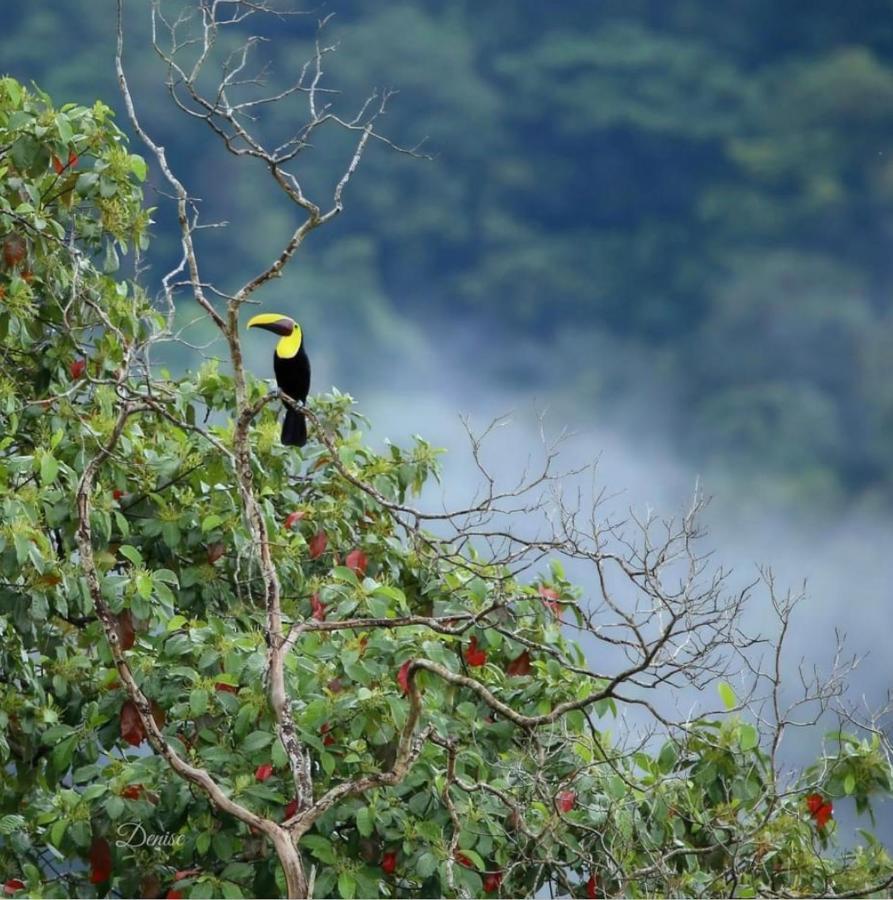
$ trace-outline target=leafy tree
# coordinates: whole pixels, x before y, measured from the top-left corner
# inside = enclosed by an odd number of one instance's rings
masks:
[[[238,319],[261,288],[284,271],[310,232],[334,219],[370,142],[390,143],[378,130],[382,98],[343,119],[321,102],[322,40],[291,96],[307,102],[303,131],[272,151],[251,124],[267,99],[240,100],[231,65],[209,92],[204,71],[172,68],[176,97],[237,152],[260,162],[293,205],[298,224],[268,267],[236,290],[216,289],[205,279],[196,205],[160,147],[141,126],[118,51],[118,72],[128,113],[175,199],[183,257],[150,297],[139,264],[124,278],[118,259],[145,249],[149,217],[140,192],[147,165],[130,151],[107,106],[53,108],[47,97],[8,78],[0,81],[0,329],[2,345],[0,476],[0,722],[0,865],[7,895],[49,896],[528,896],[545,887],[569,896],[865,894],[893,885],[893,862],[868,832],[856,850],[837,850],[834,805],[849,797],[861,813],[892,789],[888,742],[877,721],[860,726],[844,703],[845,666],[804,680],[793,700],[782,682],[780,660],[795,603],[765,583],[778,629],[767,666],[741,621],[750,592],[731,594],[698,550],[698,504],[678,522],[611,523],[564,500],[552,446],[539,473],[507,490],[484,465],[479,436],[471,444],[488,486],[465,510],[427,512],[416,497],[438,472],[438,452],[424,441],[376,453],[363,441],[362,420],[345,394],[316,396],[307,411],[313,439],[302,451],[279,446],[276,408],[285,398],[246,371]],[[187,300],[220,332],[227,359],[178,376],[158,369],[154,354],[178,337],[176,311]],[[305,150],[334,130],[354,146],[326,204],[304,192]],[[779,751],[786,730],[836,711],[841,719],[811,766],[787,773]],[[262,3],[204,7],[209,68],[232,14],[262,15]],[[695,720],[671,713],[673,694],[686,686],[717,688],[722,704]],[[596,589],[588,597],[566,576],[565,565],[587,566]],[[646,716],[642,730],[624,721],[626,712]],[[537,521],[550,528],[525,538]]]

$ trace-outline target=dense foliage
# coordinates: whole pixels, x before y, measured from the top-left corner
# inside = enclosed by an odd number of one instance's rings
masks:
[[[408,144],[428,134],[433,164],[400,166],[369,156],[370,189],[357,196],[350,219],[319,239],[304,272],[303,295],[317,299],[305,316],[340,385],[363,376],[400,382],[403,374],[377,365],[380,355],[399,352],[409,366],[413,351],[434,340],[452,358],[473,360],[476,380],[559,393],[577,410],[597,406],[599,420],[643,397],[649,422],[667,410],[665,425],[698,462],[729,461],[796,498],[829,501],[855,496],[888,503],[893,476],[893,398],[888,364],[893,353],[889,253],[891,174],[889,111],[893,98],[893,18],[875,3],[733,3],[644,0],[526,5],[431,0],[379,5],[337,2],[332,36],[345,50],[332,77],[353,98],[378,83],[401,89],[387,131]],[[23,80],[39,76],[64,92],[115,97],[111,73],[103,76],[92,61],[110,44],[109,17],[102,5],[83,2],[55,8],[13,0],[0,43],[4,65]],[[274,204],[258,208],[260,173],[243,169],[230,181],[226,162],[209,150],[194,151],[197,131],[168,115],[164,97],[142,91],[155,108],[151,120],[213,216],[254,223],[253,235],[218,233],[217,277],[238,280],[264,260],[268,234],[287,214]],[[272,73],[287,78],[309,47],[315,15],[277,22]],[[158,80],[149,48],[132,58],[143,87]],[[394,311],[419,324],[414,338]],[[223,178],[231,190],[214,197]]]
[[[46,97],[7,78],[0,82],[0,331],[3,362],[0,399],[0,873],[10,896],[281,896],[281,873],[269,843],[236,818],[216,812],[203,791],[179,777],[147,741],[146,726],[118,667],[77,545],[84,472],[111,447],[86,498],[102,603],[114,617],[117,642],[169,748],[212,776],[232,799],[277,823],[295,814],[286,751],[276,737],[266,681],[268,626],[259,592],[256,535],[248,527],[233,465],[233,377],[213,362],[175,379],[141,359],[125,385],[120,371],[130,348],[164,332],[165,320],[138,284],[115,274],[117,256],[144,246],[148,217],[140,195],[145,163],[130,153],[106,106],[51,108]],[[757,729],[725,682],[718,686],[730,713],[628,749],[612,695],[534,728],[518,727],[488,697],[525,716],[544,715],[605,685],[585,672],[583,654],[560,624],[582,624],[587,599],[567,581],[559,565],[523,580],[504,568],[402,526],[388,503],[405,504],[437,470],[437,453],[423,441],[379,455],[368,448],[350,398],[337,393],[312,400],[318,435],[301,453],[279,446],[275,407],[264,406],[251,429],[251,468],[289,621],[304,625],[286,659],[287,688],[300,739],[312,756],[315,797],[356,778],[391,769],[415,685],[420,690],[420,752],[400,783],[346,793],[322,812],[299,841],[319,896],[531,895],[548,882],[559,894],[581,896],[821,894],[864,890],[891,875],[891,860],[869,834],[853,852],[835,850],[834,804],[854,802],[860,812],[891,789],[890,766],[877,740],[836,734],[815,764],[782,780]],[[116,432],[124,391],[146,401]],[[408,664],[421,659],[441,666],[454,681]],[[247,402],[262,400],[268,386],[252,379]],[[428,622],[396,625],[407,614]]]

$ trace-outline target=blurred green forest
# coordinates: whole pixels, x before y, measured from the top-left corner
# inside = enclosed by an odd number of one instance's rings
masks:
[[[310,239],[289,278],[269,289],[269,307],[292,312],[304,323],[316,368],[355,395],[367,384],[387,388],[411,377],[463,399],[489,389],[548,399],[560,420],[579,430],[596,421],[617,421],[643,434],[661,428],[697,467],[730,470],[741,485],[766,484],[791,501],[888,507],[893,498],[893,5],[889,0],[725,0],[564,0],[558,2],[443,0],[388,2],[337,0],[304,16],[272,22],[259,53],[271,59],[271,79],[288,79],[309,54],[319,14],[337,14],[327,29],[340,46],[325,67],[339,109],[353,110],[373,85],[399,88],[383,126],[390,137],[410,146],[425,136],[434,160],[420,163],[376,146],[349,187],[344,216]],[[281,201],[262,169],[235,165],[202,128],[178,115],[158,85],[165,73],[147,43],[146,2],[131,2],[129,66],[141,110],[210,219],[225,218],[232,227],[206,233],[216,281],[229,288],[267,263],[292,229],[296,213]],[[120,110],[113,74],[113,2],[76,0],[62,4],[5,0],[0,69],[43,85],[57,101],[103,99]],[[338,178],[347,150],[335,137],[332,147],[310,148],[303,173],[316,191]],[[170,210],[158,212],[156,267],[176,258]],[[282,105],[259,126],[288,134],[303,111]]]

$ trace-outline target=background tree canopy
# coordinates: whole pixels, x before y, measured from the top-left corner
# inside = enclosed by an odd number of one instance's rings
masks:
[[[778,4],[762,0],[721,5],[704,0],[563,3],[544,6],[435,0],[373,5],[345,0],[333,6],[332,36],[343,48],[330,82],[354,99],[376,84],[400,88],[386,131],[408,145],[427,136],[433,163],[398,165],[383,152],[368,155],[366,188],[353,199],[352,214],[314,239],[314,252],[302,267],[299,303],[323,371],[335,384],[399,384],[406,371],[424,371],[427,352],[444,349],[456,371],[473,366],[476,381],[553,397],[562,420],[658,420],[697,467],[730,467],[748,492],[768,481],[776,496],[834,504],[855,500],[886,508],[893,482],[893,326],[888,245],[893,181],[889,113],[893,97],[893,15],[877,0]],[[207,237],[216,250],[216,277],[236,282],[263,263],[266,239],[289,213],[277,202],[256,206],[262,171],[230,171],[228,160],[170,111],[156,86],[161,69],[149,48],[136,44],[131,61],[150,118],[210,217],[254,223],[250,235],[234,229]],[[115,102],[112,74],[94,63],[111,44],[110,17],[102,5],[83,3],[55,8],[13,0],[0,44],[6,69],[24,79],[35,77],[62,98],[97,95]],[[270,25],[273,78],[289,76],[311,38],[316,14]],[[168,258],[173,220],[161,218],[156,262]],[[399,356],[400,368],[379,364]],[[210,190],[224,178],[227,192]]]

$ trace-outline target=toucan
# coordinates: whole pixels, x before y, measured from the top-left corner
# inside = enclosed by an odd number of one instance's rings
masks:
[[[305,349],[301,326],[288,316],[274,313],[264,313],[255,316],[249,320],[247,327],[259,327],[281,336],[274,353],[274,372],[278,386],[283,393],[302,404],[306,403],[310,382],[310,363]],[[281,433],[282,444],[290,446],[303,446],[307,440],[306,420],[303,413],[287,405]]]

